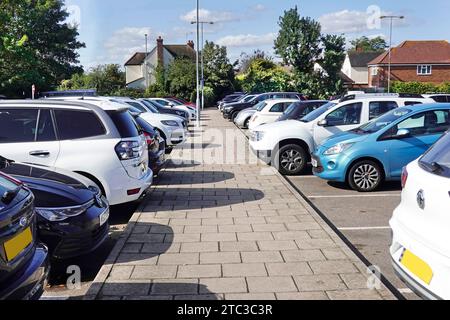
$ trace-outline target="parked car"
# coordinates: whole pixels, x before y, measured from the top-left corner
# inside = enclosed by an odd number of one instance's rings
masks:
[[[143,131],[147,141],[148,146],[149,160],[149,165],[154,173],[154,175],[158,175],[163,166],[165,162],[165,157],[166,151],[165,140],[160,136],[159,132],[154,129],[149,123],[139,116],[141,113],[136,113],[132,113],[132,114],[136,121]]]
[[[189,105],[185,105],[177,101],[168,99],[166,98],[149,98],[146,100],[155,101],[165,107],[179,109],[183,110],[189,113],[190,120],[195,120],[196,118],[197,113],[196,108]]]
[[[450,126],[450,105],[435,104],[417,106],[413,108],[405,107],[395,109],[369,123],[351,131],[333,136],[317,148],[312,157],[313,173],[323,179],[333,181],[346,182],[355,190],[361,192],[368,192],[376,190],[383,181],[394,180],[400,180],[403,167],[421,155],[437,141]]]
[[[37,239],[36,220],[34,208],[34,197],[30,189],[22,183],[4,174],[0,173],[0,245],[1,249],[0,260],[0,300],[35,300],[39,299],[43,292],[46,285],[50,268],[47,248]]]
[[[196,108],[196,104],[188,101],[181,98],[175,97],[164,97],[172,101],[178,102],[176,103],[188,106],[195,108]]]
[[[259,104],[249,123],[249,129],[253,130],[260,125],[276,122],[279,117],[284,113],[292,103],[299,101],[295,99],[274,99],[272,100],[266,100]]]
[[[190,122],[190,118],[188,112],[181,109],[164,107],[155,101],[143,98],[144,99],[137,99],[143,104],[150,109],[152,108],[162,114],[168,114],[181,117],[188,123]]]
[[[300,120],[290,120],[263,125],[250,133],[250,146],[260,159],[277,168],[282,174],[291,175],[298,174],[304,171],[309,160],[311,152],[326,139],[333,135],[354,129],[372,120],[393,109],[407,105],[434,102],[430,99],[405,97],[398,95],[380,95],[366,95],[362,98],[346,98],[338,104],[331,102],[315,110]]]
[[[450,103],[450,94],[425,94],[424,97],[430,98],[439,103]]]
[[[239,128],[248,129],[251,117],[256,113],[256,109],[258,108],[259,104],[256,105],[254,106],[243,110],[239,112],[237,116],[235,117],[234,122]],[[259,103],[263,103],[265,102],[263,102]]]
[[[252,107],[260,102],[265,101],[271,99],[288,99],[305,100],[302,94],[292,92],[275,92],[269,93],[260,94],[256,96],[247,102],[238,102],[227,104],[223,106],[223,117],[230,120],[234,121],[240,111]]]
[[[219,109],[222,105],[226,104],[240,101],[244,96],[245,98],[246,94],[242,92],[235,92],[237,93],[230,94],[226,96],[221,100],[217,102]]]
[[[48,247],[51,257],[55,259],[67,259],[83,255],[91,252],[98,248],[107,239],[109,230],[109,205],[99,188],[91,181],[82,176],[66,170],[13,162],[0,157],[4,165],[0,165],[0,171],[11,176],[24,183],[34,193],[37,218],[38,237]]]
[[[450,206],[450,134],[448,131],[438,142],[419,159],[409,164],[403,171],[402,180],[403,189],[400,205],[396,208],[390,221],[393,237],[390,253],[395,273],[415,292],[426,299],[450,299],[450,288],[449,284],[450,272],[449,251],[450,235],[448,231],[450,226],[450,218],[447,211]]]
[[[7,158],[21,162],[32,163],[65,169],[82,175],[95,182],[112,205],[135,201],[142,197],[153,182],[153,172],[148,166],[147,143],[137,124],[124,105],[106,101],[84,100],[86,101],[33,100],[35,101],[6,101],[0,102],[0,153]]]
[[[301,101],[292,103],[280,117],[277,121],[294,120],[299,120],[311,112],[328,103],[330,101],[322,100],[309,100],[307,101]]]

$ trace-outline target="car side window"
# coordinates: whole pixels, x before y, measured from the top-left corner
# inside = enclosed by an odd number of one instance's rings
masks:
[[[405,129],[409,130],[411,135],[414,136],[443,133],[450,128],[450,117],[449,110],[436,110],[434,111],[429,111],[417,114],[410,117],[397,125],[397,130],[401,129]]]
[[[103,135],[107,132],[106,131],[102,123],[99,119],[94,113],[90,111],[68,110],[56,110],[54,111],[60,140],[69,140],[85,138]]]
[[[439,103],[444,103],[448,102],[447,100],[447,96],[435,96],[431,97],[433,100]]]
[[[278,103],[274,105],[273,105],[269,112],[277,113],[281,113],[284,112],[284,103]]]
[[[34,142],[36,137],[36,130],[39,112],[38,109],[0,109],[0,143],[11,143]]]
[[[418,105],[423,104],[422,102],[418,101],[405,101],[404,105],[407,106]]]
[[[162,105],[163,106],[167,106],[169,103],[167,101],[163,100],[156,100],[157,102],[158,103]]]
[[[394,101],[373,101],[369,103],[369,120],[371,120],[377,118],[382,115],[398,107],[398,104]]]
[[[343,106],[329,113],[326,119],[328,121],[328,125],[331,126],[352,125],[359,124],[361,120],[362,107],[362,103],[352,103]]]
[[[50,110],[46,109],[41,109],[39,113],[39,117],[36,137],[36,141],[43,142],[54,141],[56,140],[56,136],[53,122]]]

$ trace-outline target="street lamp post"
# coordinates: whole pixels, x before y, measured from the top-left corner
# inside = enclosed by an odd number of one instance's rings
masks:
[[[196,22],[197,32],[196,36],[197,40],[196,63],[196,110],[196,127],[200,129],[200,101],[199,82],[200,78],[199,65],[199,53],[200,47],[199,42],[200,40],[199,31],[199,0],[197,0],[196,3]]]
[[[387,16],[381,16],[380,19],[389,19],[390,21],[390,36],[389,45],[388,72],[388,93],[390,93],[391,89],[391,60],[392,54],[391,56],[392,46],[392,40],[393,24],[393,20],[396,19],[404,19],[404,16],[398,16],[391,15]]]
[[[197,23],[201,25],[201,42],[202,46],[201,55],[201,105],[201,109],[204,110],[204,105],[205,107],[204,100],[204,86],[205,82],[204,75],[204,57],[203,53],[204,49],[204,25],[207,24],[212,25],[215,23],[211,21],[200,21]],[[195,24],[198,22],[191,22],[191,24]]]

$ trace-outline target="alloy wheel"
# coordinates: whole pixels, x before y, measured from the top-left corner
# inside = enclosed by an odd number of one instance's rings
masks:
[[[303,165],[303,160],[302,155],[298,151],[293,149],[289,149],[282,153],[280,161],[281,166],[287,171],[291,171],[289,172],[295,171]]]
[[[360,189],[365,190],[371,189],[375,187],[379,182],[380,178],[380,174],[377,169],[372,164],[365,163],[357,167],[353,175],[354,182]]]

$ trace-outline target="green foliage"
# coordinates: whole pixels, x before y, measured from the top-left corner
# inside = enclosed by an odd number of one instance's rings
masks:
[[[251,54],[243,53],[242,53],[238,62],[237,63],[239,71],[240,74],[244,74],[247,73],[252,63],[255,59],[261,59],[266,60],[273,61],[273,58],[267,55],[265,52],[258,49],[259,50],[254,50]]]
[[[428,93],[450,93],[450,82],[446,82],[441,84],[437,84],[420,82],[406,82],[394,81],[392,84],[392,92],[397,93],[425,94]]]
[[[361,50],[365,52],[375,51],[380,52],[385,50],[388,46],[385,39],[379,36],[371,39],[365,36],[352,40],[351,43],[352,46],[351,50],[355,50],[357,49]]]
[[[125,87],[125,73],[120,70],[120,66],[116,64],[111,64],[107,65],[100,65],[92,69],[87,73],[82,74],[82,73],[75,74],[68,80],[63,80],[59,86],[59,90],[91,89],[96,89],[99,95],[111,95],[111,93],[116,91]]]
[[[321,33],[321,27],[319,23],[308,17],[301,17],[296,6],[295,8],[285,11],[283,16],[279,20],[279,26],[280,28],[277,39],[275,41],[275,53],[280,56],[285,64],[293,66],[297,74],[303,72],[308,73],[313,72],[314,67],[314,63],[318,58],[321,53],[320,43]]]
[[[222,97],[231,92],[234,91],[234,73],[233,66],[230,62],[227,56],[227,51],[226,47],[217,45],[212,42],[206,41],[206,43],[203,51],[204,67],[205,85],[213,90],[214,97],[212,98],[217,100]]]
[[[321,27],[319,23],[308,17],[301,17],[298,11],[297,7],[284,12],[279,21],[280,28],[277,39],[275,41],[275,52],[282,57],[284,63],[293,67],[294,71],[293,81],[295,85],[296,90],[305,94],[311,98],[324,98],[341,93],[343,89],[342,81],[340,77],[340,73],[345,57],[345,37],[336,35],[321,35]],[[320,65],[323,70],[317,71],[313,70],[316,64]]]
[[[196,67],[195,63],[191,60],[186,58],[176,58],[169,66],[167,72],[166,77],[168,92],[169,94],[183,99],[190,100],[192,96],[192,92],[196,90]]]
[[[265,58],[254,58],[251,62],[248,68],[247,73],[239,75],[237,78],[243,90],[247,92],[258,92],[281,91],[288,91],[292,89],[291,76],[279,66],[272,61]]]
[[[210,107],[214,106],[214,105],[217,100],[216,101],[216,96],[213,88],[205,86],[204,89],[204,99],[205,107]]]
[[[145,97],[145,94],[143,90],[127,88],[120,88],[110,93],[111,96],[125,97],[136,98],[141,98]]]
[[[83,72],[80,67],[74,66],[79,62],[77,50],[86,46],[77,40],[78,32],[76,27],[68,25],[65,21],[69,15],[63,8],[64,2],[60,0],[1,0],[0,5],[0,93],[13,97],[23,97],[24,93],[29,97],[31,93],[31,85],[35,84],[40,91],[52,89],[61,81],[68,78],[73,74]]]

